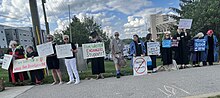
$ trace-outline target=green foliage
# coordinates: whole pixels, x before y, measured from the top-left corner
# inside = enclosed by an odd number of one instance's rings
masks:
[[[75,16],[72,19],[71,26],[72,38],[72,42],[74,43],[78,43],[80,47],[81,45],[86,43],[89,42],[89,36],[91,32],[96,31],[104,42],[105,44],[107,54],[110,51],[109,48],[110,39],[106,36],[106,33],[102,31],[101,25],[100,25],[95,22],[93,17],[85,17],[84,16],[83,21],[79,21],[81,20]],[[70,35],[70,29],[68,26],[67,29],[61,32],[66,35]]]
[[[218,0],[179,0],[181,1],[180,5],[180,9],[174,8],[169,8],[172,10],[180,14],[180,17],[173,15],[171,17],[179,21],[180,18],[191,19],[193,19],[193,22],[191,32],[195,34],[196,33],[201,32],[206,33],[208,29],[213,29],[216,34],[218,34],[219,31],[220,33],[220,20],[219,15],[220,17],[220,12],[219,7],[220,9],[220,1]]]

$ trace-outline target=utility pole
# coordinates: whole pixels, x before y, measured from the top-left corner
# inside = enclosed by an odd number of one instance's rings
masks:
[[[49,23],[47,22],[47,18],[46,14],[45,7],[44,3],[46,3],[46,0],[42,0],[42,4],[44,16],[45,23],[46,29],[46,33],[49,34],[50,32],[49,27]]]
[[[35,0],[29,0],[29,2],[31,14],[33,27],[33,31],[35,35],[36,36],[32,38],[36,38],[33,40],[37,43],[35,44],[38,45],[42,43],[42,39],[41,41],[42,37],[40,33],[41,33],[41,31],[40,24],[38,12],[37,5],[37,1]]]
[[[72,42],[72,37],[71,24],[71,20],[70,9],[70,5],[68,5],[69,13],[69,25],[70,37],[70,42]]]

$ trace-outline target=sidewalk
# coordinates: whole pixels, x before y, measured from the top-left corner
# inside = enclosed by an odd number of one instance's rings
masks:
[[[0,98],[14,98],[19,95],[25,92],[35,86],[20,86],[18,87],[6,87],[6,89],[4,91],[0,92]]]

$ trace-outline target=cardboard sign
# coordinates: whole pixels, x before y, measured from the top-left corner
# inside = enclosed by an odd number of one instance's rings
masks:
[[[204,39],[195,39],[194,42],[194,51],[205,51],[206,44],[206,40]]]
[[[101,43],[94,43],[86,44],[82,44],[83,51],[83,55],[84,59],[94,58],[101,57],[105,57],[106,56],[105,51],[105,47],[104,43],[100,42]]]
[[[26,59],[19,59],[14,61],[13,64],[13,73],[15,73],[20,72],[33,70],[46,68],[46,57],[34,57],[34,59],[30,58]]]
[[[3,63],[2,64],[2,68],[8,70],[9,67],[13,57],[12,55],[4,54]]]
[[[190,19],[180,19],[180,21],[178,27],[180,29],[191,29],[192,21],[194,20]]]
[[[54,54],[54,52],[52,42],[47,42],[49,43],[40,44],[42,45],[37,45],[37,51],[40,57],[41,56],[44,57],[42,56],[47,56],[53,54]]]
[[[56,50],[57,58],[73,57],[71,56],[73,56],[73,52],[71,51],[72,47],[71,44],[65,44],[61,45],[57,45],[55,46]]]
[[[171,40],[163,40],[162,43],[162,47],[165,48],[170,48],[171,46]]]
[[[146,75],[148,71],[147,70],[147,57],[134,57],[133,60],[133,75],[135,76]]]
[[[171,43],[171,46],[174,47],[178,47],[179,41],[177,39],[173,39]]]
[[[147,54],[150,55],[160,55],[160,43],[158,42],[147,42]]]

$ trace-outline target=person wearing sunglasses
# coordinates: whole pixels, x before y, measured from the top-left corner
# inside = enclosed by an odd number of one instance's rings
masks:
[[[124,60],[123,54],[124,42],[123,44],[122,40],[119,39],[119,33],[117,32],[115,32],[114,36],[116,37],[112,39],[110,45],[110,47],[112,55],[113,60],[115,65],[116,73],[116,78],[120,78],[120,76],[123,76],[120,71],[121,67],[122,66],[124,66],[119,62],[122,60]]]
[[[52,70],[52,74],[54,81],[51,85],[54,85],[58,83],[56,76],[56,73],[58,77],[60,82],[59,81],[59,85],[63,84],[62,80],[62,76],[59,66],[59,58],[58,60],[56,53],[55,55],[56,52],[55,47],[56,43],[52,40],[54,39],[52,35],[47,35],[47,42],[52,42],[53,44],[53,46],[54,54],[47,56],[47,61],[46,59],[48,69]]]
[[[69,40],[69,36],[68,35],[64,35],[63,38],[64,44],[71,44],[72,48],[73,49],[69,50],[73,52],[73,56],[71,57],[66,57],[65,59],[65,63],[69,77],[69,82],[66,83],[69,84],[70,84],[74,82],[74,80],[75,80],[75,83],[73,84],[79,84],[80,82],[80,80],[78,72],[76,65],[76,60],[75,56],[76,58],[75,54],[77,53],[77,46],[76,48],[75,44],[71,43]],[[76,79],[74,79],[74,77],[75,76]],[[74,76],[72,75],[74,74]]]

